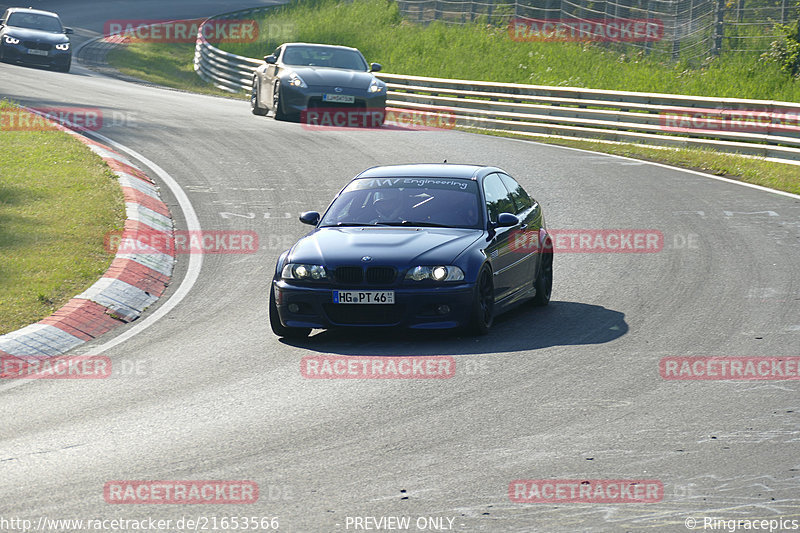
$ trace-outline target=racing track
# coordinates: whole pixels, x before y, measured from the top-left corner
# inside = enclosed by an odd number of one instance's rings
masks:
[[[454,531],[684,531],[685,517],[799,518],[798,382],[674,382],[659,378],[658,360],[674,355],[797,356],[800,343],[800,200],[637,161],[505,139],[448,131],[315,131],[250,115],[246,102],[153,88],[101,77],[77,66],[71,75],[1,64],[0,94],[30,105],[87,106],[136,120],[100,132],[154,161],[183,186],[205,230],[255,230],[262,246],[255,255],[206,255],[195,288],[173,311],[145,332],[101,354],[142,364],[143,375],[100,380],[41,380],[10,388],[0,383],[0,516],[28,518],[179,518],[183,516],[279,516],[282,532],[344,531],[346,516],[455,516]],[[267,289],[276,257],[305,230],[295,217],[305,209],[322,210],[345,181],[369,165],[442,160],[494,164],[508,170],[543,204],[550,228],[656,228],[665,234],[665,250],[655,254],[563,254],[555,256],[556,282],[552,306],[504,316],[484,338],[329,332],[298,343],[280,342],[269,330],[266,314]],[[450,380],[306,381],[298,373],[301,356],[322,353],[382,355],[427,354],[456,356],[457,374]],[[108,505],[102,497],[106,480],[250,479],[261,485],[261,500],[249,506]],[[508,482],[521,478],[661,479],[666,491],[661,504],[514,504],[507,497]],[[104,19],[192,17],[221,10],[210,2],[107,2],[101,10],[85,2],[37,2],[36,7],[58,4],[66,24],[98,32]],[[171,289],[158,305],[174,292],[189,260],[181,255]],[[171,194],[161,188],[180,228],[184,222]],[[692,235],[697,245],[690,249],[673,246]],[[88,355],[111,336],[79,349]]]

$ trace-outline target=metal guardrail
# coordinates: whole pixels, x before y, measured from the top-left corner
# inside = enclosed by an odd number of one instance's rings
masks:
[[[701,148],[766,158],[800,165],[800,103],[676,95],[446,79],[381,73],[379,77],[389,85],[387,106],[429,114],[446,114],[457,127],[485,130],[502,130],[529,137],[550,137],[632,143],[657,146]],[[210,44],[204,37],[201,26],[196,45],[195,70],[202,78],[220,88],[231,92],[250,91],[254,71],[263,61],[226,52]],[[261,7],[222,15],[208,19],[230,18],[263,11],[272,7]],[[703,127],[696,126],[699,119]]]

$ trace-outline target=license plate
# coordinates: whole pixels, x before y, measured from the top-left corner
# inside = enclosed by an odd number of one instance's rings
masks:
[[[48,51],[35,49],[30,49],[26,52],[31,55],[46,56],[48,55]]]
[[[330,94],[323,94],[322,97],[323,101],[327,102],[344,103],[354,103],[355,99],[354,95]]]
[[[333,302],[341,304],[394,304],[395,291],[333,291]]]

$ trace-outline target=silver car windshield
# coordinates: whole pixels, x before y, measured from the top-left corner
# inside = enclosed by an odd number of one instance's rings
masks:
[[[368,65],[359,51],[319,46],[291,46],[286,48],[282,60],[284,64],[295,66],[315,66],[363,71],[368,71]]]
[[[38,30],[55,33],[63,33],[63,28],[58,18],[53,16],[34,13],[15,12],[11,14],[6,24],[12,26],[21,28]]]

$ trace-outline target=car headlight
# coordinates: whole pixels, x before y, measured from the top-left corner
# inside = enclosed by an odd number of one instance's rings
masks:
[[[420,281],[430,279],[437,281],[461,281],[465,278],[463,270],[456,266],[416,266],[408,271],[405,277],[408,280]]]
[[[307,280],[319,280],[327,278],[327,273],[323,265],[301,264],[293,264],[291,263],[284,266],[281,276],[284,279]]]
[[[386,85],[384,83],[377,80],[373,80],[368,90],[368,92],[372,93],[381,92],[385,90],[386,89]]]
[[[18,44],[20,43],[20,39],[18,39],[8,35],[7,35],[5,36],[4,37],[4,42],[8,44]]]
[[[55,47],[58,50],[65,51],[69,50],[70,47],[70,43],[64,43],[60,44],[56,44]]]
[[[292,72],[289,77],[289,85],[300,88],[307,88],[307,86],[303,79],[296,73]]]

